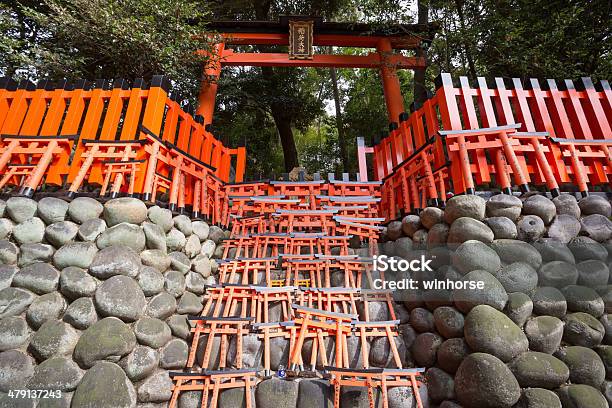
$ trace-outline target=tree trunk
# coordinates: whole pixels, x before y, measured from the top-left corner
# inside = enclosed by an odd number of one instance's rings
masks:
[[[284,114],[283,106],[273,105],[271,108],[274,121],[278,131],[283,151],[285,171],[289,172],[294,168],[299,166],[297,151],[291,126],[291,118],[285,115]]]
[[[463,37],[461,41],[463,46],[465,54],[468,64],[469,72],[472,80],[476,79],[477,75],[473,58],[465,40]],[[463,12],[462,4],[462,0],[455,0],[455,3],[460,25],[462,31],[465,32],[466,29],[465,24],[465,20]]]
[[[420,107],[427,99],[427,89],[425,85],[426,68],[421,69],[415,69],[414,74],[414,100],[416,108]],[[428,24],[429,4],[429,0],[419,0],[417,5],[418,9],[418,24]],[[416,55],[419,57],[427,57],[423,49],[419,47],[416,51]]]
[[[341,108],[339,92],[338,85],[337,73],[335,67],[331,67],[330,70],[335,107],[335,113],[336,123],[338,131],[338,141],[342,164],[343,172],[349,172],[349,161],[345,135],[343,125]]]

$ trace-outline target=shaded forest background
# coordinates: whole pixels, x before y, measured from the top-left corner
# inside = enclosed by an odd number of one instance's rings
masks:
[[[438,22],[439,30],[433,43],[424,51],[430,65],[424,72],[400,71],[400,79],[406,108],[413,102],[418,106],[434,88],[433,80],[441,71],[473,78],[480,76],[534,77],[563,79],[590,76],[596,79],[612,79],[611,0],[573,1],[527,0],[158,0],[0,0],[0,74],[20,79],[134,78],[163,73],[172,78],[174,94],[186,103],[195,103],[205,58],[192,52],[196,49],[210,49],[206,20],[276,20],[281,15],[293,14],[322,16],[327,21],[368,22],[378,29],[394,23]],[[369,141],[387,129],[387,119],[379,73],[369,69],[223,68],[214,123],[214,134],[228,145],[246,145],[248,152],[247,176],[256,178],[288,171],[299,165],[311,172],[356,172],[355,142],[359,135]],[[363,53],[369,50],[347,48],[318,50],[324,52]]]

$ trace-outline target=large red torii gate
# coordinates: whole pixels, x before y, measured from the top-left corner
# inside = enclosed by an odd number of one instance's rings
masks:
[[[365,68],[376,68],[380,70],[386,104],[390,123],[397,123],[400,115],[404,110],[404,103],[396,70],[426,68],[426,59],[418,56],[404,56],[394,50],[416,50],[424,44],[430,43],[436,30],[435,24],[400,24],[377,29],[367,24],[323,22],[321,18],[297,16],[284,16],[278,22],[268,21],[220,21],[208,23],[208,28],[219,33],[222,41],[216,44],[215,49],[216,59],[205,70],[200,92],[197,114],[204,116],[204,124],[211,124],[214,111],[217,83],[223,66],[257,66]],[[287,53],[267,53],[237,52],[226,47],[233,45],[243,45],[288,46],[290,37],[289,32],[290,21],[313,21],[312,46],[323,46],[371,48],[377,50],[364,55],[314,54],[307,59],[294,59]]]

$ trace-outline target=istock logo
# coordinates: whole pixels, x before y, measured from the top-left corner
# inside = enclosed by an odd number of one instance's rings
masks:
[[[390,271],[393,272],[400,271],[398,272],[433,271],[433,269],[429,266],[433,259],[428,259],[423,255],[421,255],[420,259],[414,259],[409,261],[404,259],[391,258],[386,255],[381,255],[379,256],[374,256],[373,260],[374,270],[382,272]]]

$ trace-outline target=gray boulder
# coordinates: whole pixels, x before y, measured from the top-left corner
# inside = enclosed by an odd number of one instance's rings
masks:
[[[161,227],[164,232],[168,232],[172,228],[174,224],[172,217],[172,212],[168,209],[164,209],[157,206],[153,206],[148,209],[148,217],[150,221],[157,225]]]
[[[125,197],[108,200],[104,205],[104,212],[103,216],[109,227],[117,225],[121,223],[140,224],[146,220],[147,216],[147,209],[145,204],[138,199]]]
[[[74,327],[81,330],[85,330],[96,322],[98,318],[92,299],[88,297],[83,297],[72,302],[68,307],[63,317],[64,321],[70,324]]]
[[[20,289],[21,288],[8,287],[0,290],[0,319],[5,317],[18,315],[27,309],[27,308],[37,296],[28,290]]]
[[[74,391],[81,380],[84,373],[75,362],[68,358],[60,357],[55,357],[44,361],[39,365],[35,367],[33,375],[28,382],[28,388],[35,389],[61,390],[63,392]]]
[[[19,253],[19,247],[11,242],[3,239],[0,243],[0,263],[6,265],[11,265],[16,264],[18,259]]]
[[[18,265],[21,267],[37,262],[52,262],[53,255],[56,249],[51,245],[39,243],[34,243],[32,244],[25,244],[20,246],[19,258]]]
[[[140,259],[143,265],[149,266],[154,268],[160,272],[164,272],[171,267],[171,259],[166,252],[159,249],[150,249],[143,251],[140,255]]]
[[[419,213],[420,222],[426,229],[430,229],[436,224],[444,222],[444,211],[436,207],[426,207]]]
[[[29,307],[26,314],[27,321],[34,329],[38,329],[43,323],[49,320],[58,320],[67,308],[66,302],[59,292],[52,292],[43,295],[35,299]]]
[[[323,407],[330,408],[333,404],[333,393],[331,387],[327,381],[318,379],[304,379],[299,382],[298,395],[296,408],[318,408]]]
[[[524,390],[520,400],[515,408],[562,408],[562,406],[558,396],[552,391],[540,388],[530,388]]]
[[[535,194],[528,197],[523,203],[523,214],[529,215],[533,215],[537,216],[543,220],[544,224],[548,225],[551,223],[556,214],[556,207],[552,201],[546,197],[542,195]]]
[[[78,386],[72,398],[71,407],[78,408],[105,408],[109,407],[118,408],[132,408],[136,406],[136,393],[132,384],[119,366],[110,362],[99,362],[92,368],[86,372]]]
[[[185,292],[181,297],[178,303],[177,308],[177,313],[182,314],[194,315],[198,315],[202,311],[203,307],[202,302],[199,297],[189,292]]]
[[[59,221],[61,222],[56,222],[48,226],[45,230],[45,239],[57,248],[58,248],[74,239],[76,237],[79,227],[78,225],[70,221]]]
[[[295,407],[296,407],[298,399],[298,390],[299,384],[294,381],[288,381],[277,378],[272,378],[263,381],[258,384],[255,394],[256,406],[262,408]]]
[[[562,405],[565,408],[580,408],[584,407],[593,408],[604,408],[608,407],[608,403],[602,394],[596,389],[587,385],[577,384],[573,384],[567,386],[561,387],[557,392]]]
[[[92,198],[86,197],[76,197],[69,205],[68,210],[68,214],[72,220],[80,224],[82,224],[88,220],[93,219],[99,218],[104,208],[103,205],[96,200]]]
[[[99,235],[106,230],[107,226],[104,220],[95,218],[84,221],[80,226],[77,233],[79,238],[84,241],[88,241],[95,242]]]
[[[138,277],[138,282],[145,296],[151,296],[155,295],[159,293],[163,290],[164,286],[164,277],[158,270],[153,267],[149,266],[143,266],[140,270]]]
[[[494,239],[517,239],[517,228],[515,223],[510,219],[506,217],[490,217],[484,219],[484,223],[491,229],[494,235]]]
[[[437,352],[443,341],[442,337],[434,333],[422,333],[417,336],[414,341],[410,350],[416,363],[417,363],[419,367],[431,367],[436,364]]]
[[[7,351],[7,350],[20,348],[25,345],[29,338],[29,333],[28,326],[25,320],[20,317],[13,316],[0,319],[0,352]]]
[[[528,293],[534,290],[538,282],[538,274],[529,264],[522,262],[516,262],[504,266],[498,271],[494,273],[495,276],[508,293],[519,292]]]
[[[471,352],[467,344],[463,338],[455,338],[444,341],[437,350],[437,365],[450,374],[454,374],[465,357],[467,357]]]
[[[154,317],[161,319],[165,319],[172,315],[175,311],[177,305],[175,297],[166,292],[161,292],[150,299],[150,300],[146,308],[145,313],[147,316]]]
[[[159,370],[148,377],[138,386],[137,395],[138,401],[146,403],[164,402],[169,400],[172,396],[172,390],[173,382],[166,370]]]
[[[124,246],[112,245],[100,250],[95,256],[89,268],[89,273],[94,276],[100,279],[107,279],[116,275],[123,275],[131,277],[136,277],[141,267],[140,257],[132,248]]]
[[[6,239],[11,236],[14,226],[14,224],[10,219],[6,218],[0,218],[0,239]]]
[[[460,403],[465,407],[484,408],[510,408],[519,400],[521,393],[520,386],[512,373],[502,361],[493,356],[482,353],[474,353],[465,358],[458,369],[455,378],[455,392]]]
[[[569,194],[562,194],[552,199],[552,201],[556,208],[557,215],[568,215],[573,217],[577,219],[580,217],[580,208],[574,196]]]
[[[147,377],[157,368],[159,361],[159,355],[157,351],[149,347],[138,345],[129,354],[120,360],[118,364],[123,368],[129,378],[134,382],[141,380]]]
[[[610,275],[609,267],[603,262],[599,260],[589,260],[578,263],[577,267],[579,275],[577,284],[593,288],[606,285],[609,281]]]
[[[574,264],[576,263],[574,256],[566,244],[563,243],[552,238],[541,238],[532,244],[540,254],[544,263],[554,261],[562,261]]]
[[[496,252],[485,244],[479,241],[471,240],[465,242],[459,246],[451,256],[451,260],[453,267],[457,269],[461,273],[465,274],[474,270],[483,270],[494,273],[501,267],[500,259]]]
[[[448,242],[459,244],[469,240],[477,240],[488,244],[492,242],[494,238],[493,232],[487,225],[480,221],[469,217],[459,217],[451,225],[448,237]]]
[[[527,294],[520,292],[516,292],[508,294],[508,301],[504,310],[504,312],[517,326],[522,327],[533,312],[533,303]]]
[[[391,221],[387,226],[387,233],[386,235],[388,239],[394,241],[401,237],[403,233],[402,228],[402,223],[399,221]]]
[[[487,305],[481,305],[473,308],[471,312],[466,316],[464,329],[465,339],[470,348],[474,351],[487,353],[491,354],[505,362],[507,362],[511,360],[528,349],[528,341],[523,331],[506,316],[502,313]]]
[[[564,326],[561,320],[552,316],[537,316],[527,321],[525,325],[525,333],[529,341],[529,346],[531,350],[545,353],[552,354],[559,348],[563,335]]]
[[[598,319],[604,312],[604,301],[595,290],[584,286],[574,285],[570,285],[565,287],[561,290],[567,302],[568,311],[573,312],[582,312],[590,314]]]
[[[410,313],[409,321],[411,326],[419,333],[428,332],[433,332],[435,327],[434,318],[432,312],[426,309],[417,307],[413,309]]]
[[[548,230],[548,237],[552,238],[558,241],[566,244],[572,239],[576,237],[580,233],[581,227],[580,223],[577,219],[570,215],[561,214],[556,217],[550,226]]]
[[[446,245],[448,239],[448,235],[450,231],[448,224],[442,223],[435,224],[428,232],[426,244],[428,248],[433,248]]]
[[[485,208],[486,204],[484,199],[476,195],[456,195],[447,201],[444,216],[446,223],[451,224],[457,219],[463,217],[467,217],[479,220],[485,219]]]
[[[581,235],[589,237],[598,242],[603,242],[609,240],[612,236],[612,222],[606,217],[600,214],[594,214],[583,217],[580,221],[580,231]]]
[[[612,214],[612,209],[611,205],[609,201],[603,197],[596,195],[590,195],[590,196],[583,198],[578,202],[581,212],[583,216],[595,214],[599,214],[609,218]],[[7,203],[7,210],[8,208],[8,201]]]
[[[421,221],[419,216],[415,215],[407,215],[401,220],[402,226],[402,230],[405,235],[411,237],[415,232],[421,228]]]
[[[185,274],[189,271],[192,266],[192,262],[186,254],[182,252],[175,251],[170,253],[169,257],[172,269],[179,271]]]
[[[192,235],[192,229],[191,220],[185,215],[180,214],[182,215],[178,215],[173,218],[174,227],[176,228],[183,233],[186,237]]]
[[[186,255],[190,258],[193,258],[200,253],[201,248],[201,244],[199,239],[197,235],[193,234],[191,235],[190,235],[186,242],[185,246],[183,250]]]
[[[12,283],[14,286],[29,290],[37,294],[43,294],[52,292],[57,290],[58,286],[60,273],[52,266],[46,263],[35,263],[22,268],[19,272],[14,275]]]
[[[521,262],[527,263],[537,270],[542,265],[542,256],[534,246],[528,243],[519,240],[501,239],[495,239],[491,245],[491,248],[497,253],[501,260],[506,263]]]
[[[164,285],[166,292],[172,295],[177,298],[183,294],[185,290],[185,279],[183,273],[176,271],[170,271],[164,273],[165,284]]]
[[[580,236],[573,239],[568,243],[568,247],[572,252],[577,262],[588,260],[600,260],[605,262],[608,257],[608,252],[605,247],[596,241],[586,236]]]
[[[508,366],[521,386],[527,388],[536,388],[553,389],[557,388],[566,382],[569,377],[569,368],[560,360],[550,354],[538,352],[527,352],[520,355],[511,361]]]
[[[171,315],[166,321],[171,330],[173,336],[178,337],[182,339],[187,340],[190,335],[190,327],[188,323],[187,316],[185,315]]]
[[[72,266],[82,268],[88,268],[98,250],[95,244],[91,242],[71,242],[61,247],[54,253],[53,260],[54,265],[58,268],[61,269]]]
[[[33,336],[30,342],[30,349],[37,359],[42,361],[54,356],[68,356],[72,353],[79,338],[79,333],[68,324],[60,321],[50,320],[44,323]]]
[[[521,213],[523,204],[521,200],[515,196],[503,194],[499,194],[491,197],[486,204],[486,213],[488,217],[506,217],[510,219],[515,223]]]
[[[186,243],[186,239],[185,235],[176,228],[172,228],[166,235],[166,241],[167,249],[171,251],[181,251],[184,247]]]
[[[26,220],[18,224],[13,228],[13,232],[12,237],[20,244],[34,243],[38,243],[42,241],[44,236],[45,230],[45,224],[40,218],[34,217]]]
[[[459,311],[452,307],[444,306],[435,309],[433,315],[436,329],[443,337],[448,338],[462,337],[464,329],[464,316]]]
[[[534,305],[534,313],[540,315],[547,315],[561,318],[566,314],[567,308],[567,303],[565,298],[561,291],[554,287],[538,287],[532,296],[532,300]]]
[[[591,348],[600,344],[603,339],[605,332],[603,325],[595,318],[587,313],[577,312],[565,316],[564,321],[565,323],[563,339],[570,344],[578,346],[590,347]]]
[[[117,318],[109,317],[101,320],[95,323],[82,333],[74,350],[73,358],[81,367],[88,368],[93,366],[99,361],[104,360],[116,362],[122,357],[130,353],[136,345],[136,339],[134,334],[130,327]]]
[[[560,261],[552,261],[543,265],[538,272],[539,279],[538,282],[539,286],[549,286],[558,288],[562,288],[568,285],[572,285],[576,284],[578,277],[578,272],[575,265]]]
[[[210,230],[209,226],[206,222],[202,221],[192,221],[192,228],[193,234],[194,234],[198,237],[200,241],[204,241],[208,238]]]
[[[136,338],[140,344],[157,349],[166,344],[171,338],[171,331],[167,324],[161,320],[149,317],[144,317],[138,320],[134,326],[134,331]]]
[[[455,398],[454,381],[453,377],[444,371],[435,367],[433,367],[426,371],[425,377],[427,381],[427,388],[431,401],[438,403],[447,400],[451,400]]]
[[[82,297],[89,297],[93,296],[97,287],[97,282],[95,279],[82,269],[75,267],[68,267],[63,269],[60,275],[59,284],[61,293],[69,299],[73,300]]]
[[[167,369],[183,369],[187,363],[188,355],[188,349],[189,347],[185,341],[181,339],[174,338],[160,349],[160,367]]]
[[[570,381],[575,384],[583,384],[590,385],[599,389],[604,382],[606,373],[604,364],[596,352],[588,348],[576,346],[562,348],[556,352],[555,356],[566,364],[570,371]]]
[[[37,210],[38,208],[38,216],[47,224],[52,224],[58,222],[64,221],[66,215],[68,210],[69,204],[65,201],[61,199],[53,197],[43,197],[38,203]]]
[[[0,265],[0,290],[10,287],[14,276],[19,270],[16,266],[12,265]]]
[[[128,247],[137,252],[141,252],[145,247],[145,235],[142,228],[134,224],[120,223],[109,228],[100,234],[96,241],[98,248],[103,249],[112,245]]]
[[[38,205],[34,200],[25,197],[13,196],[7,200],[5,210],[6,214],[16,223],[21,223],[31,218],[36,214]]]
[[[546,228],[544,223],[542,219],[535,215],[526,215],[521,217],[517,223],[517,236],[519,240],[527,242],[533,242],[537,240],[545,234]]]
[[[146,302],[144,294],[135,280],[129,277],[120,275],[115,275],[99,285],[95,293],[94,302],[99,313],[103,316],[115,316],[127,322],[131,322],[137,320],[144,312]]]
[[[143,225],[143,230],[145,235],[147,248],[152,249],[158,249],[164,252],[167,252],[166,234],[163,229],[159,225],[148,222],[144,222]]]
[[[452,293],[452,297],[457,308],[463,313],[467,313],[474,307],[480,305],[488,305],[499,310],[503,310],[508,299],[508,295],[499,281],[491,273],[481,270],[477,270],[471,272],[464,276],[465,286],[461,289],[456,288]],[[469,286],[470,282],[475,286],[474,290]],[[482,285],[483,289],[477,289],[478,285]]]
[[[0,353],[0,392],[8,392],[9,390],[24,389],[29,379],[34,373],[34,362],[32,358],[23,352],[15,350],[10,350]]]

